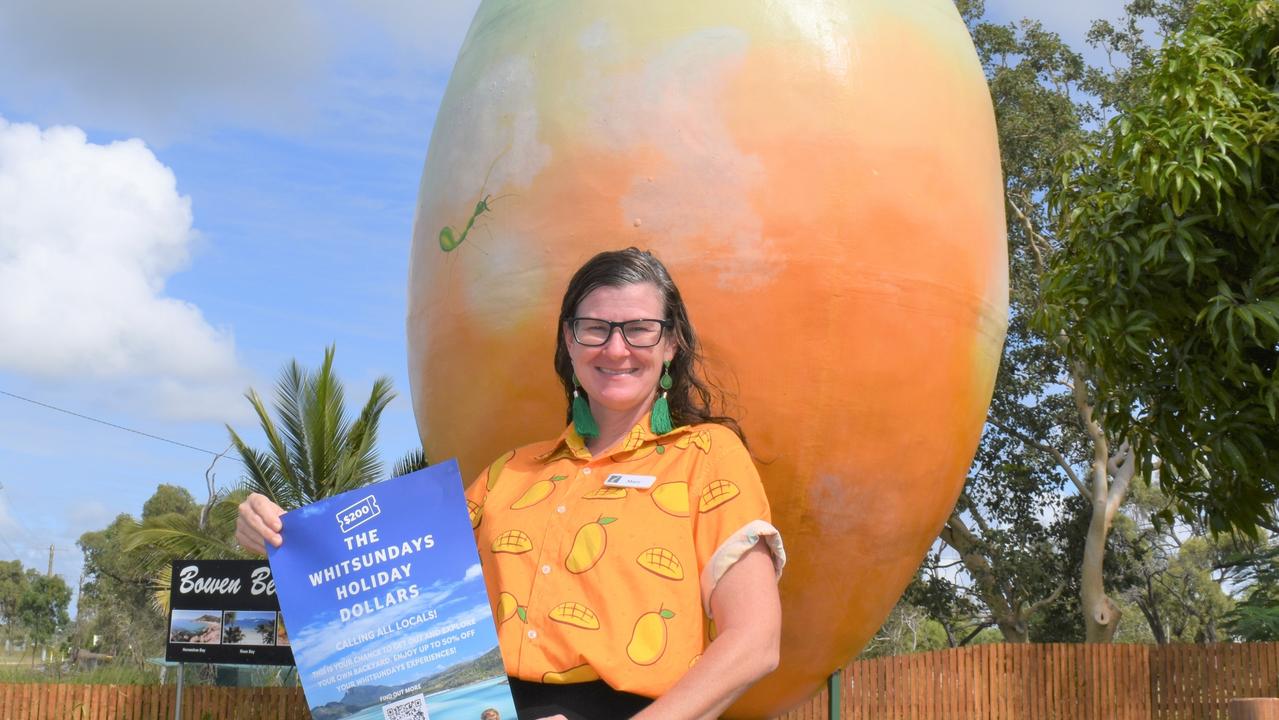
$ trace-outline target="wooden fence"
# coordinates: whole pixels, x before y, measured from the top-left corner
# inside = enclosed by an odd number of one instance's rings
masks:
[[[25,683],[0,685],[0,720],[172,720],[176,707],[176,688],[172,685],[86,685]],[[206,686],[187,686],[183,691],[182,720],[309,720],[310,716],[300,688],[233,688]]]
[[[1225,720],[1229,699],[1247,697],[1279,697],[1279,643],[1147,646],[1141,645],[986,645],[853,662],[842,671],[840,720]],[[0,720],[168,720],[174,716],[174,686],[33,684],[0,684]],[[194,686],[184,689],[183,720],[305,720],[309,718],[300,688],[229,688]],[[824,689],[807,702],[779,720],[828,720],[828,695]]]
[[[1148,646],[1144,645],[1014,644],[986,645],[853,662],[843,670],[840,720],[1226,720],[1229,699],[1249,697],[1279,697],[1279,643]],[[781,720],[827,720],[829,703],[825,689],[807,703],[783,716]]]

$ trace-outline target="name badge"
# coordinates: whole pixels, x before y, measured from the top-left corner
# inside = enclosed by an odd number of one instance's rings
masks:
[[[620,474],[616,473],[608,476],[603,484],[610,487],[637,488],[643,489],[651,487],[656,480],[656,476],[644,475]]]

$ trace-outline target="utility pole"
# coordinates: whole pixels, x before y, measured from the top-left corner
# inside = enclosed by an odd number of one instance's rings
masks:
[[[53,573],[53,567],[55,547],[52,543],[49,548],[49,559],[48,563],[47,576],[52,577]]]
[[[86,644],[81,633],[82,621],[82,600],[85,577],[84,568],[84,563],[82,563],[82,568],[78,584],[76,604],[76,614],[72,636],[74,640],[73,658],[72,662],[78,665],[81,652],[84,650]]]

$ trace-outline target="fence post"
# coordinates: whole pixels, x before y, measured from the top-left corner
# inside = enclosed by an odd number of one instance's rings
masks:
[[[828,678],[828,697],[829,701],[828,712],[828,720],[840,720],[841,697],[842,669],[836,669]]]
[[[1248,698],[1246,699],[1230,699],[1229,704],[1229,720],[1272,720],[1279,719],[1279,699],[1257,698]]]
[[[176,693],[176,700],[174,720],[181,720],[183,688],[184,688],[184,663],[179,662],[179,666]]]

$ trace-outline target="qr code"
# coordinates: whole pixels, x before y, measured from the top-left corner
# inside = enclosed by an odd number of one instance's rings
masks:
[[[385,720],[430,720],[423,695],[418,694],[384,705],[382,711]]]

